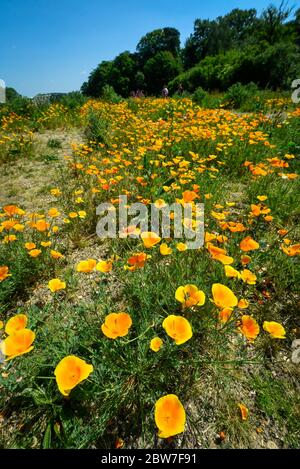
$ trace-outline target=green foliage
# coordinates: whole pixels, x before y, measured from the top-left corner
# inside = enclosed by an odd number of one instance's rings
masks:
[[[254,97],[258,90],[257,86],[253,82],[247,85],[243,85],[240,83],[236,83],[229,88],[224,97],[224,104],[234,109],[237,108],[241,108],[244,103],[250,99]]]
[[[82,93],[78,91],[74,91],[67,94],[61,98],[60,103],[70,109],[77,109],[81,106],[86,102],[86,98]]]
[[[20,97],[20,95],[14,88],[10,87],[6,87],[6,101],[9,102],[19,97]]]
[[[213,56],[208,56],[196,66],[181,74],[169,83],[170,90],[176,90],[179,84],[182,83],[184,88],[192,92],[199,86],[212,90],[216,89],[225,90],[232,85],[238,82],[245,84],[252,82],[263,88],[268,87],[272,89],[282,88],[285,89],[289,88],[292,80],[300,74],[300,54],[298,49],[294,44],[282,42],[275,45],[251,45],[243,50],[233,50]]]
[[[54,138],[50,138],[47,143],[47,146],[50,148],[61,148],[62,146],[61,141],[58,139]]]
[[[207,93],[202,87],[198,87],[193,94],[192,98],[195,103],[201,105],[206,97],[207,97]]]
[[[127,51],[120,54],[112,61],[104,61],[91,73],[87,82],[82,85],[82,92],[86,95],[100,98],[104,85],[113,86],[117,94],[127,98],[133,90],[142,89],[151,94],[158,94],[167,82],[172,92],[176,92],[181,81],[184,86],[184,90],[192,93],[199,87],[210,90],[226,90],[235,83],[246,84],[253,81],[259,88],[287,89],[300,72],[300,9],[295,12],[294,19],[287,21],[292,11],[282,2],[278,9],[272,5],[265,9],[259,18],[255,9],[242,10],[237,8],[228,13],[213,20],[195,19],[193,34],[187,39],[184,48],[180,51],[180,34],[175,28],[158,29],[148,33],[140,39],[134,55]],[[181,74],[183,62],[185,73]]]
[[[178,75],[181,69],[181,65],[179,61],[173,56],[171,52],[167,51],[162,51],[164,52],[159,52],[153,57],[148,60],[145,65],[144,70],[145,77],[148,85],[147,86],[148,91],[152,94],[156,94],[160,93],[164,85],[174,78]]]
[[[88,141],[92,142],[96,145],[100,143],[102,144],[109,145],[109,132],[110,126],[108,120],[99,114],[91,110],[88,115],[88,121],[85,130],[85,135]]]
[[[158,29],[151,32],[142,37],[137,46],[137,52],[140,64],[143,65],[151,58],[155,56],[157,53],[167,51],[171,52],[174,57],[178,56],[180,49],[180,35],[179,31],[174,28],[164,28],[162,29]]]
[[[104,100],[111,103],[116,103],[120,102],[121,98],[115,91],[113,87],[109,85],[105,85],[102,90],[101,96],[103,100]]]

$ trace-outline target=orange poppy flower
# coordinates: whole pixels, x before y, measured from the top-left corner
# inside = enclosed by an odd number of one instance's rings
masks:
[[[252,341],[258,336],[260,329],[258,324],[254,318],[248,315],[243,315],[241,319],[241,324],[239,327],[240,332],[249,340]]]
[[[283,245],[281,247],[284,253],[288,255],[290,257],[292,257],[300,254],[300,244],[294,244],[296,245],[292,245],[288,247],[287,247]]]
[[[29,242],[25,243],[25,248],[28,250],[32,250],[36,248],[36,244],[32,242]]]
[[[103,273],[107,273],[111,271],[112,269],[112,262],[110,261],[99,261],[96,265],[96,270],[97,270]]]
[[[60,213],[57,209],[58,208],[52,208],[48,211],[48,215],[53,218],[57,217],[61,214]]]
[[[111,313],[105,317],[105,322],[101,325],[101,329],[104,335],[109,338],[114,339],[118,337],[123,337],[127,335],[130,328],[132,324],[132,320],[129,314],[123,312],[118,313]]]
[[[52,250],[51,249],[50,254],[53,259],[58,259],[66,257],[58,251],[54,250]]]
[[[194,191],[187,190],[182,193],[182,196],[184,203],[189,203],[195,200],[198,196]]]
[[[7,337],[1,344],[1,349],[2,353],[8,357],[6,360],[9,360],[23,354],[30,352],[34,348],[32,344],[35,338],[35,333],[28,329],[24,328],[16,331]]]
[[[161,438],[167,438],[184,432],[185,424],[186,420],[186,416],[184,408],[177,396],[173,394],[169,394],[158,399],[155,405],[155,422],[159,430],[158,436]]]
[[[243,281],[248,284],[250,285],[254,285],[255,284],[257,279],[256,275],[249,270],[248,269],[244,269],[240,274]]]
[[[77,265],[76,269],[78,273],[79,272],[89,273],[94,270],[95,266],[96,268],[97,261],[93,259],[88,259],[86,260],[80,261]]]
[[[208,243],[207,246],[207,248],[211,255],[213,259],[220,261],[223,265],[225,265],[232,264],[234,259],[232,257],[228,256],[227,255],[225,249],[221,248],[219,248],[210,243]]]
[[[5,327],[5,332],[8,336],[19,330],[25,329],[27,324],[28,320],[27,316],[23,314],[18,314],[9,319]]]
[[[49,229],[50,225],[50,224],[43,219],[39,220],[34,224],[34,226],[39,232],[43,232]]]
[[[137,268],[143,268],[145,265],[146,261],[148,258],[147,254],[143,252],[139,252],[141,253],[137,253],[130,257],[127,262],[131,267],[128,269],[133,270],[134,270]]]
[[[30,250],[28,253],[30,256],[34,258],[39,256],[40,255],[42,251],[38,249],[32,249],[34,250]]]
[[[163,344],[163,340],[158,337],[156,337],[152,339],[150,343],[150,349],[155,352],[158,352],[162,346]]]
[[[240,242],[240,249],[245,252],[252,251],[250,250],[255,250],[259,249],[259,244],[250,236],[249,236],[245,238]]]
[[[88,378],[88,377],[93,371],[93,366],[88,364],[83,360],[73,355],[71,355],[62,359],[58,364],[55,369],[54,373],[59,390],[64,396],[68,396],[73,388],[75,388],[79,383]]]
[[[52,291],[50,292],[54,293],[58,291],[66,288],[66,284],[65,282],[60,280],[59,278],[57,278],[50,280],[48,283],[48,288]]]
[[[173,338],[176,344],[179,345],[183,344],[191,338],[193,334],[191,326],[188,320],[181,316],[171,315],[164,319],[162,325],[168,335]]]
[[[200,306],[204,305],[205,301],[205,295],[203,291],[199,290],[198,290],[197,286],[190,284],[187,285],[178,287],[175,293],[175,299],[181,303],[182,303],[183,308],[187,307],[188,308],[194,306]]]
[[[232,316],[233,310],[232,308],[223,308],[219,313],[219,319],[222,323],[226,323],[230,318]]]
[[[268,332],[271,336],[272,338],[279,339],[285,339],[286,332],[284,328],[280,323],[273,321],[267,322],[269,321],[264,321],[263,325],[263,329]]]
[[[7,278],[8,277],[12,275],[7,272],[9,272],[9,268],[6,266],[0,266],[0,282],[1,282]]]
[[[7,205],[3,207],[4,212],[9,216],[18,215],[24,215],[25,213],[26,212],[15,205]]]
[[[288,232],[288,230],[284,229],[280,229],[279,231],[278,229],[278,234],[281,236],[285,236]]]
[[[246,255],[242,255],[244,256],[241,256],[241,262],[243,266],[246,265],[248,265],[251,261],[251,257]]]
[[[234,294],[231,289],[230,289],[226,286],[222,284],[217,283],[212,285],[212,290],[213,300],[217,307],[224,309],[225,308],[232,308],[238,305],[238,301],[237,297]]]
[[[43,241],[39,244],[41,244],[41,246],[46,247],[50,247],[52,243],[51,241],[45,241],[47,242]]]
[[[240,272],[235,269],[231,266],[229,265],[225,265],[224,270],[225,268],[225,273],[226,277],[233,278],[239,278],[241,277]]]
[[[114,447],[117,449],[119,449],[123,448],[124,444],[124,440],[120,438],[117,438],[115,442]]]
[[[179,252],[183,252],[187,250],[187,245],[184,243],[180,242],[176,244],[176,248]]]
[[[170,255],[172,253],[172,249],[169,247],[168,246],[166,243],[162,243],[160,246],[160,254],[166,256],[166,255]]]
[[[241,416],[242,420],[245,421],[247,420],[249,411],[248,412],[248,408],[245,405],[240,403],[239,405],[238,403],[239,410],[240,408]]]
[[[240,299],[238,303],[238,308],[243,309],[244,309],[248,308],[249,304],[249,302],[245,299]]]
[[[145,247],[147,248],[151,248],[153,247],[161,241],[161,239],[155,232],[151,232],[142,232],[140,236],[142,240]]]

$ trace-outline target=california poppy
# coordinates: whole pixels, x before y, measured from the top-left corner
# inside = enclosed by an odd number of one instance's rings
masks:
[[[105,321],[101,328],[104,335],[109,338],[114,339],[118,337],[122,337],[127,335],[130,328],[132,324],[132,320],[129,314],[123,312],[118,313],[111,313],[105,317]]]
[[[152,339],[150,343],[150,349],[155,352],[158,352],[162,346],[163,342],[159,337],[156,337]]]
[[[96,270],[97,270],[103,273],[107,273],[111,271],[112,269],[112,262],[110,261],[99,261],[96,265]]]
[[[7,278],[8,277],[12,275],[7,272],[9,272],[9,268],[6,266],[0,266],[0,282],[1,282]]]
[[[142,268],[144,267],[147,260],[150,256],[147,256],[147,254],[143,252],[138,252],[140,253],[133,254],[127,261],[130,267],[126,267],[130,270],[135,270],[138,268]]]
[[[161,241],[161,239],[155,232],[151,232],[142,232],[140,236],[142,240],[145,247],[147,248],[151,248],[153,247]]]
[[[258,324],[254,318],[249,315],[243,315],[241,319],[241,323],[239,327],[240,332],[249,340],[252,341],[258,336],[260,329]]]
[[[30,352],[34,348],[32,344],[35,338],[35,333],[28,329],[24,328],[24,329],[17,330],[7,337],[1,344],[1,350],[4,355],[8,356],[7,361],[17,356]]]
[[[93,371],[93,366],[88,364],[83,360],[74,355],[70,355],[62,359],[58,364],[55,369],[54,373],[59,390],[64,396],[68,396],[73,388],[75,388],[79,383],[88,378],[88,377]]]
[[[19,330],[24,329],[26,328],[28,320],[26,315],[22,314],[17,314],[8,320],[5,327],[5,332],[8,336]]]
[[[191,326],[188,320],[182,316],[170,315],[164,319],[162,325],[165,330],[170,337],[173,338],[176,344],[179,345],[183,344],[191,338],[193,334]]]
[[[248,408],[243,404],[239,403],[238,406],[240,410],[241,414],[241,417],[243,421],[246,421],[248,417],[248,412],[249,414]]]
[[[166,243],[162,243],[160,246],[160,251],[161,255],[165,255],[164,256],[168,255],[172,253],[172,249],[169,247],[168,246]]]
[[[65,282],[60,280],[59,278],[57,278],[50,280],[48,283],[48,288],[52,291],[50,292],[54,293],[58,291],[66,288],[66,284]]]
[[[249,270],[248,269],[244,269],[240,274],[243,281],[248,284],[250,285],[254,285],[255,284],[257,279],[256,275]]]
[[[259,244],[250,236],[249,236],[245,238],[240,242],[240,248],[242,251],[247,252],[252,250],[256,250],[259,248]]]
[[[238,301],[237,297],[234,294],[231,289],[230,289],[226,286],[222,284],[217,283],[212,285],[212,290],[213,300],[217,307],[222,308],[232,308],[238,305]]]
[[[93,259],[89,259],[81,261],[77,264],[76,271],[79,272],[90,273],[96,267],[97,261]]]
[[[161,438],[167,438],[184,432],[185,424],[186,420],[186,416],[184,408],[177,396],[173,394],[169,394],[158,399],[155,405],[155,421],[157,426],[159,430],[158,436]]]
[[[280,323],[273,321],[264,321],[263,325],[263,329],[269,333],[272,338],[279,339],[285,339],[286,332],[284,328]]]
[[[198,290],[197,286],[190,284],[187,285],[178,287],[175,293],[175,298],[181,303],[182,303],[183,308],[186,308],[194,306],[200,306],[204,305],[205,301],[205,295],[203,291],[199,290]]]

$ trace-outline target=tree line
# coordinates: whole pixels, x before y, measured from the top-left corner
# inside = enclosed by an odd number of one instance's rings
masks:
[[[280,89],[288,88],[292,80],[300,76],[300,9],[294,11],[283,2],[278,8],[272,5],[266,8],[259,17],[255,9],[235,9],[228,13],[213,20],[203,19],[195,19],[193,32],[181,48],[179,31],[171,26],[149,32],[141,38],[134,53],[127,51],[120,53],[114,60],[101,62],[90,74],[88,80],[81,86],[81,92],[86,96],[101,97],[108,86],[121,96],[128,97],[133,91],[140,90],[149,95],[160,95],[163,86],[167,85],[173,93],[179,90],[193,92],[199,87],[209,90],[226,90],[233,84],[238,82],[245,84],[252,82],[261,88]]]

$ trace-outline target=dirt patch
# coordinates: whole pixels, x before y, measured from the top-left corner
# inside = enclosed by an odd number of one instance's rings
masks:
[[[0,185],[1,189],[0,194],[0,206],[11,204],[17,204],[26,210],[33,211],[43,211],[51,199],[49,192],[50,188],[55,187],[57,169],[64,164],[63,156],[71,153],[71,143],[83,143],[82,133],[77,129],[69,129],[67,132],[63,130],[49,130],[34,135],[34,157],[27,160],[23,158],[19,161],[9,162],[1,165]],[[58,146],[54,148],[47,145],[50,140],[58,142]]]

